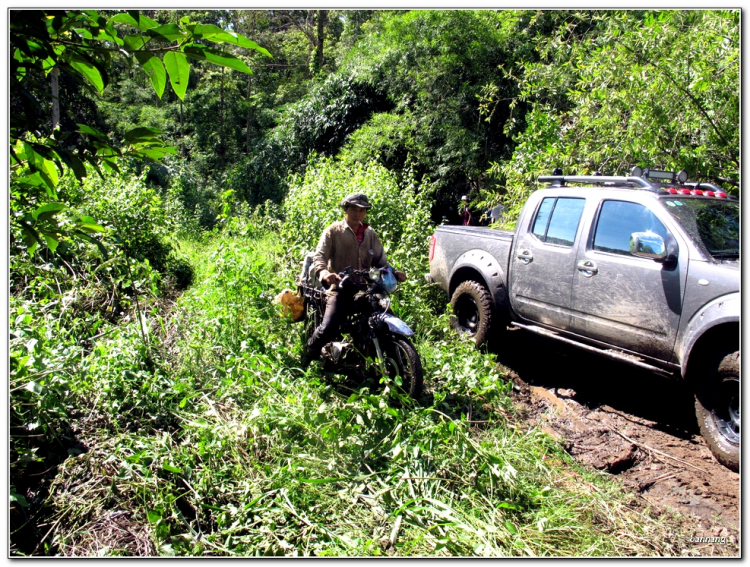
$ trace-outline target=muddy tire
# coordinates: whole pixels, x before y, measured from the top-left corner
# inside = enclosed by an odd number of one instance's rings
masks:
[[[723,356],[709,371],[708,379],[698,389],[696,396],[696,413],[701,433],[717,460],[732,471],[739,471],[740,419],[739,375],[739,350]]]
[[[423,370],[420,357],[417,351],[407,338],[397,337],[388,342],[385,346],[384,354],[389,376],[395,380],[397,376],[401,383],[397,386],[402,393],[416,400],[422,396],[423,390]]]
[[[492,299],[488,290],[478,282],[472,280],[468,280],[461,283],[456,289],[451,298],[451,305],[453,312],[451,319],[452,327],[461,335],[473,337],[476,347],[483,344],[488,340],[492,317]]]

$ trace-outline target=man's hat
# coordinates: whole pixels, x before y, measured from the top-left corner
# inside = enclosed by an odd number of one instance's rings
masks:
[[[349,205],[354,205],[366,209],[370,209],[372,206],[369,201],[367,196],[362,193],[354,193],[347,196],[340,202],[340,206],[345,208]]]

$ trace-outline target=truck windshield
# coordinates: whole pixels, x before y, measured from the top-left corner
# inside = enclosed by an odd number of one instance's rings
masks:
[[[703,247],[711,256],[717,259],[739,259],[739,203],[735,201],[729,201],[709,199],[671,199],[664,199],[667,210],[683,227],[699,246]]]

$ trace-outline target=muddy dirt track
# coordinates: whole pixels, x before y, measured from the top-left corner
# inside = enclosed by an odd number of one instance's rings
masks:
[[[591,354],[521,330],[509,330],[496,350],[498,362],[508,370],[515,383],[514,394],[529,425],[536,426],[562,442],[569,454],[579,461],[609,473],[635,496],[635,500],[657,512],[677,511],[685,515],[682,524],[688,533],[680,554],[690,556],[740,556],[740,475],[730,471],[716,461],[701,436],[695,416],[693,396],[681,381],[660,377],[645,371]]]

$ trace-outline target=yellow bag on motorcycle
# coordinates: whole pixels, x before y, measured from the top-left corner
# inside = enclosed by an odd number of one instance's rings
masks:
[[[285,289],[275,298],[274,302],[282,306],[284,316],[290,316],[294,322],[299,321],[303,318],[304,308],[304,299],[296,294],[290,289]]]

